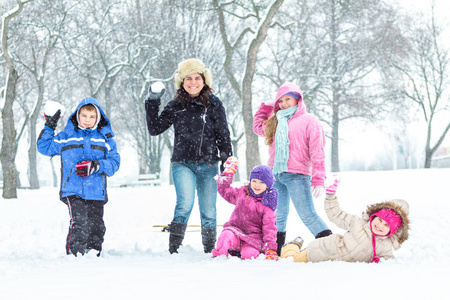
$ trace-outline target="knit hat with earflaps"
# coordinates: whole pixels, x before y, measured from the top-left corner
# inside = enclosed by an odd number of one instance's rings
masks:
[[[272,169],[270,167],[261,165],[254,167],[250,174],[249,180],[258,179],[265,183],[269,189],[258,195],[256,195],[250,187],[248,188],[249,192],[253,197],[257,198],[261,198],[261,202],[266,206],[270,208],[275,211],[277,206],[278,198],[278,190],[272,187],[275,181],[275,177],[274,177]]]
[[[205,79],[205,84],[211,88],[213,78],[210,70],[206,68],[203,62],[198,59],[191,58],[183,61],[178,64],[178,69],[174,75],[174,80],[175,86],[177,90],[181,88],[182,83],[185,77],[190,74],[195,73],[202,74]]]
[[[374,213],[370,216],[370,227],[372,231],[372,222],[375,217],[379,217],[382,219],[389,225],[390,231],[387,235],[384,235],[387,237],[392,236],[398,229],[402,224],[402,219],[399,214],[398,214],[393,210],[388,208],[384,208]],[[372,238],[372,242],[374,254],[374,256],[371,262],[373,262],[378,263],[380,260],[376,253],[376,240],[375,236],[380,236],[372,232],[373,237]]]

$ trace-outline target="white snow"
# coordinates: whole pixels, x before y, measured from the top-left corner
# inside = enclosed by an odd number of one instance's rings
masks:
[[[164,83],[163,83],[159,81],[156,82],[151,85],[151,88],[152,92],[156,93],[160,93],[165,87]]]
[[[44,107],[44,111],[45,115],[49,116],[53,116],[58,110],[61,110],[61,116],[63,116],[65,108],[64,107],[64,106],[57,102],[48,100],[50,101],[47,101]]]
[[[69,219],[66,206],[58,200],[58,189],[47,187],[36,190],[19,189],[17,199],[0,199],[0,299],[12,300],[21,299],[228,299],[448,299],[450,278],[450,223],[447,218],[450,208],[450,198],[447,192],[450,176],[450,169],[422,169],[372,172],[342,172],[338,193],[342,209],[359,216],[368,204],[400,197],[410,203],[411,237],[396,254],[397,258],[377,264],[332,262],[298,264],[289,259],[268,262],[261,255],[257,260],[243,261],[237,258],[212,258],[202,251],[199,229],[189,229],[179,255],[170,255],[167,250],[169,234],[152,227],[156,224],[166,224],[171,221],[175,200],[174,186],[165,185],[158,187],[109,188],[110,201],[105,207],[106,233],[102,257],[74,257],[65,255],[64,248]],[[288,223],[288,240],[300,235],[309,243],[313,238],[303,225],[292,207]],[[223,224],[230,216],[233,207],[218,196],[218,223]],[[323,210],[323,198],[315,200],[317,210],[335,232],[343,232],[327,220]],[[195,204],[189,224],[200,224],[198,208]]]

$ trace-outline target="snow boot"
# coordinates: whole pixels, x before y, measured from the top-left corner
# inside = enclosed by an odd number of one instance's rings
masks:
[[[211,253],[215,246],[216,240],[216,236],[217,232],[216,231],[216,227],[208,227],[202,226],[201,229],[202,241],[204,248],[204,252],[207,253]]]
[[[169,250],[170,254],[177,253],[178,253],[178,249],[181,245],[184,238],[187,226],[187,223],[183,223],[177,222],[172,221],[170,225],[170,231],[169,229],[170,234],[169,239]]]
[[[281,253],[281,250],[285,242],[286,236],[286,232],[277,232],[277,253],[279,257]]]
[[[322,238],[328,236],[332,234],[332,231],[328,229],[324,230],[316,235],[315,238],[316,239]]]
[[[293,240],[289,242],[285,245],[284,246],[291,244],[298,246],[299,250],[303,249],[302,248],[303,243],[304,241],[302,237],[300,236],[297,237]]]

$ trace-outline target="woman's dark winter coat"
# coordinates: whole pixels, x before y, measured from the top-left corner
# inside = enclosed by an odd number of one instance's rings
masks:
[[[146,106],[147,125],[150,135],[156,136],[162,133],[173,124],[175,133],[173,149],[172,162],[178,162],[215,163],[219,161],[224,161],[230,156],[232,156],[232,150],[229,130],[224,107],[219,99],[215,95],[211,94],[207,107],[195,97],[185,104],[177,98],[169,102],[164,108],[160,115],[158,116],[160,100],[146,100]]]

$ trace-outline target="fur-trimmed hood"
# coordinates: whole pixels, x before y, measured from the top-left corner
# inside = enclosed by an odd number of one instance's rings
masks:
[[[408,215],[409,215],[409,205],[405,200],[397,199],[387,201],[383,202],[374,204],[368,206],[366,212],[363,213],[363,220],[369,220],[371,215],[376,212],[382,209],[390,209],[394,210],[398,214],[399,214],[402,220],[402,224],[398,229],[394,236],[397,236],[399,243],[401,244],[408,239],[409,235],[409,225],[410,223]]]

